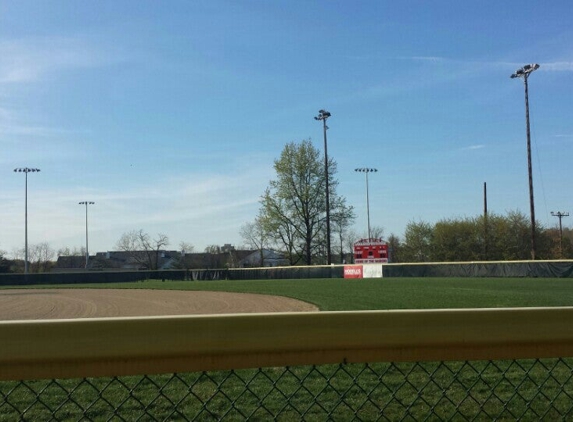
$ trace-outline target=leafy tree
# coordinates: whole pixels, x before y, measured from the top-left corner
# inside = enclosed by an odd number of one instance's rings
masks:
[[[401,242],[399,237],[392,233],[391,233],[387,239],[388,246],[389,250],[388,249],[389,257],[389,262],[396,263],[401,262],[402,248],[403,246]]]
[[[324,251],[325,237],[326,191],[326,181],[323,163],[319,150],[313,146],[309,140],[304,140],[300,144],[292,143],[287,144],[274,164],[277,178],[271,181],[261,200],[261,214],[264,218],[266,229],[274,241],[282,245],[292,264],[300,260],[309,265]],[[337,170],[336,162],[329,159],[329,180],[330,214],[344,213],[344,202],[336,193],[338,182],[334,177]],[[352,207],[346,207],[347,211],[352,211]]]
[[[511,211],[505,216],[491,214],[485,217],[440,220],[433,225],[425,222],[409,223],[406,229],[404,243],[400,248],[400,261],[437,261],[444,262],[490,260],[530,260],[531,239],[530,222],[527,216],[517,211]],[[536,247],[538,259],[556,259],[560,257],[559,239],[556,230],[547,230],[538,222],[536,228]],[[564,237],[564,254],[571,250],[571,242]]]
[[[426,262],[431,261],[434,259],[431,248],[433,240],[433,228],[428,222],[416,222],[412,221],[407,224],[405,231],[404,238],[403,256],[404,262]]]
[[[120,251],[126,252],[132,259],[146,269],[153,270],[158,269],[161,251],[169,245],[169,238],[163,234],[158,234],[154,239],[147,233],[140,229],[124,233],[116,244],[116,248]]]
[[[296,265],[300,260],[302,256],[298,253],[297,242],[297,232],[287,215],[284,215],[282,211],[285,201],[280,198],[271,199],[271,194],[268,188],[262,202],[264,208],[260,211],[264,217],[264,221],[265,229],[274,243],[281,246],[279,248],[284,250],[290,265]]]
[[[573,258],[573,229],[569,228],[563,228],[562,233],[563,237],[562,238],[563,249],[562,258],[570,259]]]
[[[480,230],[480,226],[475,219],[465,218],[467,219],[457,220],[452,219],[439,221],[434,226],[431,247],[434,261],[471,261],[480,260],[483,255],[483,235]]]

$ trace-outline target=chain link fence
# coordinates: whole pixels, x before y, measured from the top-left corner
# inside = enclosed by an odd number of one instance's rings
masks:
[[[0,382],[0,421],[7,421],[173,421],[186,420],[209,421],[267,421],[349,421],[496,420],[573,420],[573,359],[556,358],[531,360],[349,364],[288,367],[145,376]]]

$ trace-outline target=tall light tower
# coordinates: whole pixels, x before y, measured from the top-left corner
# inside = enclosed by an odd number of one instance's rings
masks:
[[[330,243],[331,239],[330,228],[330,212],[329,189],[329,176],[328,163],[327,140],[327,128],[326,121],[331,115],[331,113],[322,109],[321,109],[318,116],[314,117],[315,120],[324,122],[323,123],[325,161],[325,177],[326,199],[326,210],[327,250],[327,264],[330,265],[331,263],[331,252]]]
[[[563,257],[563,239],[562,222],[562,218],[565,217],[569,216],[569,212],[563,212],[557,211],[559,212],[553,212],[552,210],[551,215],[557,217],[558,217],[559,221],[560,244],[560,254],[562,259]]]
[[[88,205],[92,205],[96,203],[95,202],[89,201],[83,201],[78,203],[81,205],[85,205],[86,233],[86,260],[85,267],[87,270],[88,266],[89,260],[88,237]]]
[[[540,67],[539,64],[528,64],[519,69],[513,74],[512,73],[511,78],[523,78],[525,89],[525,101],[526,123],[527,148],[528,162],[529,191],[530,201],[531,229],[531,257],[534,261],[536,257],[535,225],[535,219],[534,198],[532,172],[531,153],[530,128],[528,93],[528,78],[532,72],[536,70]]]
[[[28,222],[27,201],[27,189],[28,183],[27,181],[28,177],[28,173],[33,173],[41,171],[37,168],[29,168],[25,167],[23,168],[15,168],[13,172],[21,172],[25,173],[25,254],[24,273],[27,274],[28,272]]]
[[[370,216],[369,209],[369,191],[368,174],[371,172],[375,172],[379,171],[375,168],[358,168],[354,171],[365,173],[366,183],[366,191],[367,207],[367,211],[368,233],[368,238],[370,242],[371,236]]]

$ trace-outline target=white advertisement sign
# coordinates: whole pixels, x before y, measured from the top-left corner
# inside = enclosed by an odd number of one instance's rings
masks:
[[[363,278],[381,278],[383,277],[382,266],[383,265],[377,264],[367,264],[363,265]]]

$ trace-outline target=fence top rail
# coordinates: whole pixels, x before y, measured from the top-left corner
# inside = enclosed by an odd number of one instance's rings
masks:
[[[0,379],[5,380],[148,374],[348,362],[513,359],[573,356],[573,307],[545,308],[467,309],[292,313],[113,318],[0,322]]]

